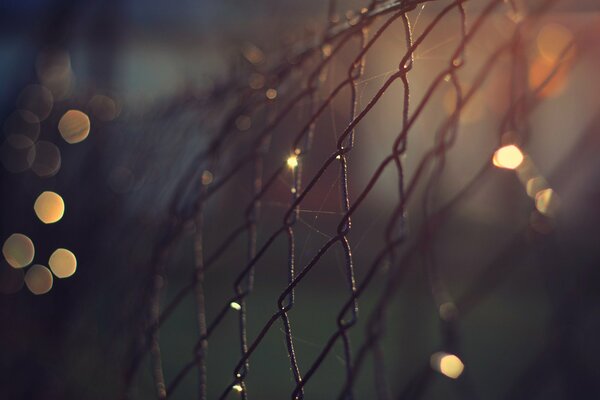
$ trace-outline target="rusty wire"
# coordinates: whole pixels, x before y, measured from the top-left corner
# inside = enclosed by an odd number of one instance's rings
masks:
[[[518,49],[522,40],[520,26],[529,18],[527,14],[516,24],[511,38],[497,46],[466,88],[458,73],[469,61],[464,51],[493,12],[502,7],[516,7],[514,3],[497,0],[484,1],[480,13],[467,17],[463,4],[466,0],[440,1],[444,6],[417,37],[413,35],[407,14],[428,0],[373,1],[347,21],[334,22],[337,3],[331,0],[324,32],[316,40],[291,56],[295,62],[276,65],[267,73],[281,82],[291,78],[292,71],[308,71],[297,93],[289,93],[259,132],[246,154],[242,154],[225,170],[219,172],[211,185],[197,185],[203,170],[217,171],[219,159],[235,136],[234,120],[242,111],[251,115],[269,104],[268,100],[256,101],[245,86],[234,82],[217,88],[208,97],[208,106],[230,96],[236,99],[206,148],[200,152],[182,175],[171,201],[170,213],[161,238],[154,248],[151,263],[151,283],[145,297],[150,305],[149,322],[145,328],[143,345],[137,346],[126,376],[126,386],[130,384],[146,353],[150,353],[157,398],[163,399],[175,391],[183,378],[195,369],[198,375],[200,399],[207,399],[206,353],[211,337],[236,302],[239,306],[238,317],[240,359],[232,368],[231,383],[222,390],[221,400],[236,387],[242,399],[250,398],[251,390],[246,383],[252,356],[270,330],[281,320],[294,385],[290,390],[291,399],[304,399],[304,389],[337,343],[342,342],[345,379],[339,395],[340,400],[353,398],[353,387],[368,355],[374,355],[376,398],[405,397],[429,379],[428,367],[418,372],[409,388],[393,395],[387,382],[380,340],[385,333],[386,312],[405,274],[411,259],[420,254],[424,257],[435,304],[470,302],[474,297],[454,301],[445,289],[429,247],[435,239],[435,233],[453,207],[471,193],[490,168],[486,165],[449,203],[435,209],[435,189],[444,166],[446,153],[452,148],[459,130],[461,113],[486,80],[503,54],[514,54],[514,81],[520,79]],[[337,327],[314,360],[308,360],[310,367],[303,372],[299,366],[290,314],[295,304],[295,290],[325,254],[339,245],[344,255],[347,298],[337,317]],[[354,149],[355,128],[380,100],[388,88],[399,80],[404,90],[401,101],[402,123],[389,154],[382,160],[367,184],[358,195],[351,197],[348,187],[349,176],[347,158]],[[352,216],[369,195],[385,170],[391,166],[396,170],[399,199],[386,226],[384,244],[360,281],[355,278],[352,248],[348,235],[352,227]],[[340,168],[339,183],[341,190],[342,215],[335,233],[305,265],[297,265],[295,229],[301,204],[329,168],[337,163]],[[261,204],[265,194],[286,170],[284,162],[269,176],[264,177],[264,165],[272,135],[280,135],[276,128],[303,101],[308,101],[310,116],[289,139],[289,154],[297,158],[298,166],[293,169],[291,196],[281,225],[259,245],[257,228],[261,221]],[[257,264],[279,237],[286,237],[288,282],[274,301],[277,309],[254,338],[248,338],[246,299],[252,294]],[[203,224],[206,203],[243,169],[252,167],[253,193],[245,208],[245,221],[231,231],[223,242],[209,253],[205,250]],[[437,25],[453,13],[459,16],[459,41],[445,68],[432,79],[421,101],[413,105],[410,96],[410,73],[414,65],[414,53]],[[166,383],[163,371],[159,332],[160,327],[190,292],[194,292],[198,338],[192,357]],[[410,180],[405,181],[402,157],[407,150],[411,129],[444,80],[449,81],[456,95],[455,108],[438,129],[434,146],[426,152]],[[361,110],[357,104],[357,82],[363,74],[370,50],[386,30],[394,24],[402,24],[406,48],[397,68]],[[317,121],[346,87],[351,91],[347,125],[338,137],[337,146],[313,176],[303,177],[303,161],[311,149]],[[246,237],[246,261],[235,278],[231,295],[211,320],[207,320],[204,273],[245,233]],[[161,312],[159,307],[162,288],[167,275],[167,259],[191,223],[193,230],[195,266],[189,281]],[[512,90],[510,106],[497,130],[499,139],[508,128],[519,131],[539,102],[538,94],[548,83],[558,68],[559,63],[537,88],[524,91]],[[349,333],[358,320],[359,300],[385,262],[389,265],[386,285],[377,297],[376,306],[370,314],[361,316],[367,320],[365,342],[353,347]],[[350,48],[356,53],[343,79],[321,101],[316,94],[322,87],[319,76],[340,51]],[[405,218],[407,202],[413,197],[417,185],[426,179],[423,228],[408,235]],[[443,340],[455,352],[456,321],[450,321]],[[532,14],[544,13],[555,1],[545,0]],[[327,55],[321,51],[326,44],[332,47]],[[383,20],[376,29],[370,32],[375,22]],[[433,164],[432,174],[426,173]]]

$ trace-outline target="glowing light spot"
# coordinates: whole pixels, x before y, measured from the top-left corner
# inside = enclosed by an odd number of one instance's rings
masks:
[[[240,304],[236,302],[231,302],[230,305],[231,308],[237,311],[241,310],[241,308],[242,308]]]
[[[249,84],[250,88],[257,90],[263,88],[265,83],[265,78],[262,74],[258,73],[252,73],[249,78]]]
[[[535,198],[536,194],[541,191],[550,187],[548,183],[543,177],[539,176],[527,180],[526,185],[526,189],[527,193],[530,197]]]
[[[269,88],[266,92],[265,94],[268,99],[271,100],[275,99],[277,96],[277,90],[272,88]]]
[[[242,386],[238,384],[232,386],[232,389],[237,392],[242,392],[243,390]]]
[[[23,234],[15,233],[8,237],[5,241],[2,248],[2,252],[7,262],[14,268],[22,268],[30,264],[33,260],[35,253],[34,245],[30,238]]]
[[[559,58],[560,54],[573,39],[573,34],[565,27],[556,23],[548,23],[540,29],[536,41],[537,47],[540,54],[548,61],[552,63],[556,62]],[[565,55],[565,59],[573,57],[575,50],[573,46]]]
[[[26,285],[31,292],[36,295],[41,295],[46,293],[50,291],[52,287],[53,283],[53,279],[52,274],[46,267],[42,265],[36,264],[29,268],[24,278]]]
[[[86,139],[90,131],[90,121],[88,116],[83,112],[76,110],[68,110],[61,118],[58,125],[58,128],[63,138],[67,143],[72,144],[78,143]]]
[[[31,166],[32,171],[37,175],[41,177],[48,177],[53,176],[59,171],[61,164],[61,156],[60,151],[57,146],[50,142],[46,141],[40,141],[30,148],[27,157],[27,159]]]
[[[17,100],[17,105],[19,109],[27,110],[36,115],[40,122],[44,120],[49,116],[52,109],[54,101],[52,94],[46,87],[39,85],[29,85],[23,89]]]
[[[543,88],[539,91],[539,96],[544,97],[557,97],[564,89],[568,81],[568,70],[567,63],[561,64],[546,84],[546,81],[555,68],[555,63],[547,60],[542,57],[538,57],[531,63],[528,77],[530,89],[535,90],[543,84],[544,84]]]
[[[462,373],[464,369],[464,365],[458,357],[454,355],[447,355],[441,358],[440,365],[440,372],[445,375],[453,379],[458,378]]]
[[[262,50],[255,45],[251,43],[247,43],[242,50],[244,57],[252,64],[256,65],[260,64],[265,60],[265,56]]]
[[[560,205],[560,201],[556,193],[552,189],[548,188],[540,191],[535,195],[535,199],[536,209],[542,214],[546,216],[554,216],[558,210]]]
[[[39,195],[34,204],[34,210],[37,216],[43,223],[48,224],[54,223],[58,221],[63,217],[65,208],[64,202],[61,196],[56,193],[48,191],[44,191]]]
[[[93,115],[97,118],[103,121],[111,121],[118,117],[120,110],[115,101],[109,97],[104,95],[96,95],[90,100],[89,105]]]
[[[513,145],[510,145],[499,148],[494,154],[493,159],[493,164],[499,168],[512,169],[516,169],[523,161],[524,157],[521,151],[517,146]]]
[[[348,21],[349,25],[353,26],[357,24],[360,20],[360,15],[355,14],[353,10],[348,10],[345,14],[346,17]]]
[[[296,155],[291,155],[287,160],[287,164],[289,168],[293,169],[297,167],[298,165],[298,160]]]
[[[321,47],[321,50],[324,57],[328,57],[331,56],[332,52],[332,46],[328,44],[326,44]]]
[[[210,171],[206,170],[202,172],[201,181],[203,185],[208,185],[212,183],[214,178],[212,173]]]
[[[72,252],[68,250],[63,248],[59,248],[52,253],[49,260],[49,264],[50,268],[54,274],[59,278],[67,278],[71,276],[75,273],[77,266],[77,260],[75,256]]]
[[[338,154],[336,157],[337,160],[340,160],[341,158],[342,157]]]
[[[511,10],[506,13],[506,15],[510,21],[516,24],[522,21],[524,17],[524,15],[523,14],[516,11]]]
[[[9,115],[4,124],[4,131],[8,136],[15,135],[22,135],[35,142],[38,139],[40,130],[40,125],[38,117],[30,111],[26,110],[18,110]]]
[[[297,192],[296,188],[291,188],[290,190],[292,194],[295,194]]]
[[[455,355],[442,352],[437,352],[432,355],[430,360],[432,368],[437,371],[446,376],[452,379],[457,379],[462,373],[464,369],[464,365],[462,361]]]
[[[236,118],[235,125],[236,123],[236,128],[240,131],[246,131],[251,128],[252,122],[251,118],[245,115],[241,115]]]

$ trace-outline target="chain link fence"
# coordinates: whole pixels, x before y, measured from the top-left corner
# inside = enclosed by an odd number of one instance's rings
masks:
[[[131,319],[138,332],[130,343],[121,396],[137,398],[150,370],[155,397],[236,398],[435,398],[450,389],[456,398],[480,398],[481,386],[495,384],[472,370],[464,342],[486,340],[473,336],[470,316],[532,254],[548,251],[561,211],[562,199],[545,167],[534,164],[537,111],[558,91],[585,52],[587,26],[578,26],[543,43],[541,29],[560,1],[372,1],[348,12],[346,3],[329,0],[327,14],[319,17],[304,37],[294,38],[278,62],[265,63],[263,50],[249,43],[243,50],[243,65],[228,80],[196,96],[195,102],[163,108],[153,129],[161,135],[184,125],[194,136],[189,147],[159,167],[164,175],[171,176],[161,195],[169,208],[143,270],[146,277],[135,291],[135,306]],[[524,368],[513,379],[514,387],[501,390],[509,398],[534,398],[548,382],[532,374],[549,375],[547,356],[565,338],[559,333],[542,346],[530,369]],[[557,302],[554,317],[561,322],[564,303]],[[458,380],[439,383],[439,374]],[[541,51],[543,63],[530,55]],[[493,234],[479,232],[483,223]],[[507,310],[496,304],[499,316]],[[189,322],[170,325],[172,319]]]

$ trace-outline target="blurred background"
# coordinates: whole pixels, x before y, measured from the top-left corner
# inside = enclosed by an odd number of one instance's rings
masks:
[[[218,321],[206,347],[207,398],[247,398],[288,399],[296,386],[281,321],[275,321],[253,353],[243,387],[233,383],[240,356],[239,307],[243,307],[249,344],[278,310],[276,301],[288,285],[288,239],[282,234],[269,243],[296,197],[316,175],[320,177],[301,200],[294,225],[296,273],[308,265],[326,242],[334,238],[344,215],[342,163],[336,161],[320,173],[352,118],[350,86],[329,97],[345,78],[361,47],[360,26],[371,39],[402,2],[338,1],[117,1],[12,0],[0,2],[0,129],[2,258],[0,268],[1,368],[0,399],[156,398],[148,346],[152,323],[152,287],[159,286],[161,310],[169,310],[160,327],[161,359],[170,399],[200,398],[194,356],[199,337],[196,298],[192,292],[197,234],[201,230],[207,266],[203,286],[207,322]],[[466,27],[470,30],[488,4],[498,3],[468,43],[455,79],[447,75],[429,96],[428,88],[450,63],[462,39],[459,9],[450,9],[429,33],[427,28],[452,1],[411,2],[406,14],[415,39],[425,32],[409,72],[411,116],[423,99],[425,107],[408,131],[406,152],[402,156],[404,184],[415,183],[398,230],[406,237],[394,257],[386,258],[360,296],[358,323],[349,330],[355,356],[368,336],[370,315],[385,303],[385,333],[353,380],[354,398],[495,399],[592,399],[600,396],[600,317],[600,231],[600,112],[600,8],[596,1],[465,1]],[[337,315],[349,298],[344,248],[336,242],[296,287],[294,308],[289,312],[298,367],[304,375],[335,331]],[[350,204],[354,204],[391,150],[403,126],[404,86],[396,79],[356,127],[354,147],[345,156]],[[386,242],[385,231],[400,201],[398,171],[389,165],[353,214],[349,239],[357,284],[361,285]],[[405,27],[399,18],[389,25],[365,55],[364,72],[354,80],[358,113],[364,109],[394,73],[407,50]],[[336,399],[347,379],[345,351],[339,340],[305,385],[305,399]],[[256,193],[257,159],[265,190],[255,211],[257,248],[267,248],[255,264],[254,288],[241,305],[234,301],[236,279],[248,264],[248,212]],[[457,108],[456,83],[473,94],[458,116],[454,142],[423,171],[419,167]],[[520,39],[489,67],[485,61],[517,33]],[[309,121],[314,137],[310,149],[295,138],[307,132]],[[340,46],[342,36],[328,36],[337,29],[355,32]],[[294,99],[315,81],[312,94]],[[484,81],[476,82],[480,72],[489,70]],[[202,228],[196,218],[202,203]]]

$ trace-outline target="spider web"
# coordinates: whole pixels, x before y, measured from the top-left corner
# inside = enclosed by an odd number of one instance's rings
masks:
[[[438,328],[430,327],[441,351],[461,356],[461,321],[505,276],[494,271],[495,265],[527,250],[522,240],[528,221],[515,222],[510,239],[495,247],[482,261],[481,274],[464,284],[459,296],[449,289],[436,252],[437,239],[493,175],[492,152],[505,143],[526,144],[530,129],[527,121],[544,98],[541,94],[563,67],[573,43],[567,44],[543,78],[532,87],[527,80],[528,62],[526,51],[532,39],[526,28],[554,6],[555,1],[541,1],[528,8],[515,1],[376,1],[340,16],[341,5],[331,0],[320,28],[269,68],[251,65],[200,96],[200,101],[186,107],[167,108],[159,117],[162,129],[190,122],[203,136],[198,153],[178,161],[186,165],[184,171],[177,170],[173,189],[165,192],[170,209],[151,254],[146,282],[136,296],[143,326],[132,342],[123,387],[123,396],[133,396],[138,369],[149,359],[156,396],[161,399],[176,395],[187,378],[197,380],[197,398],[253,398],[253,391],[265,394],[264,385],[278,388],[294,399],[324,396],[319,388],[326,387],[327,398],[405,398],[421,396],[433,380],[434,373],[427,359],[416,365],[397,360],[407,347],[418,346],[397,334],[407,299],[425,295],[436,311]],[[508,89],[507,100],[498,117],[487,119],[485,127],[491,134],[486,146],[477,146],[480,158],[470,158],[460,183],[443,180],[472,113],[493,76],[500,76]],[[166,327],[170,320],[193,304],[194,324],[185,326],[197,333],[194,345],[184,350],[180,332]],[[472,397],[474,389],[466,378],[455,387],[462,398]],[[248,86],[248,80],[258,72],[265,82],[260,90]],[[473,250],[465,246],[457,251],[472,255]],[[481,33],[489,29],[499,32],[495,37]],[[384,124],[378,124],[382,115],[390,115]],[[177,353],[167,364],[165,360],[170,353]],[[252,48],[247,56],[252,65]]]

